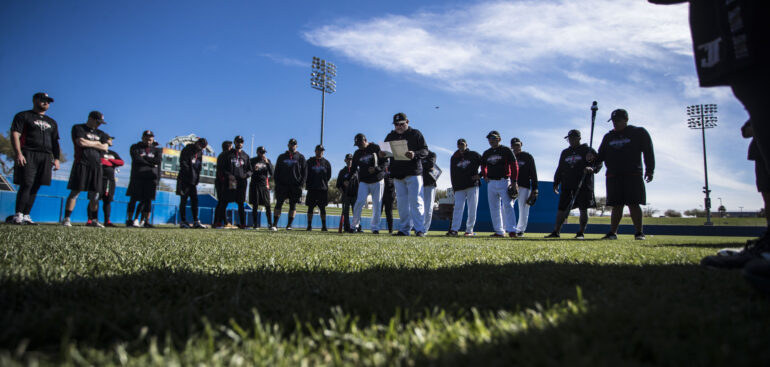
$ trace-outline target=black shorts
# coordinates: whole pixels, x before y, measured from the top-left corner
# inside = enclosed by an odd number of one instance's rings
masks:
[[[270,196],[269,189],[264,186],[260,186],[252,185],[250,188],[249,198],[252,206],[255,210],[259,205],[266,206],[270,206]]]
[[[27,164],[23,167],[18,165],[14,165],[14,176],[13,183],[22,186],[27,187],[32,186],[36,183],[42,185],[50,185],[52,176],[53,161],[53,157],[51,153],[21,150]]]
[[[572,197],[572,193],[575,189],[567,189],[563,188],[559,198],[558,209],[563,211],[578,208],[583,209],[592,208],[596,208],[596,203],[594,194],[593,190],[581,190],[579,191],[572,207],[568,209],[569,204]]]
[[[223,195],[222,195],[224,202],[234,202],[241,203],[245,202],[246,197],[247,183],[246,179],[237,180],[236,188],[231,190],[228,186],[223,189]]]
[[[75,162],[72,167],[67,188],[73,191],[86,191],[99,193],[102,189],[103,172],[101,166],[96,167],[80,162]]]
[[[326,207],[328,204],[328,190],[312,189],[308,190],[305,202],[306,206],[311,206]]]
[[[178,181],[177,180],[176,194],[180,196],[197,196],[197,186],[190,183],[186,183]]]
[[[126,196],[128,196],[135,200],[142,201],[151,201],[155,199],[156,192],[157,188],[157,184],[154,179],[131,179],[126,192]]]
[[[302,189],[298,186],[277,185],[275,189],[276,201],[281,203],[287,199],[289,199],[290,203],[296,203],[300,202],[302,191]]]
[[[606,176],[607,201],[606,205],[612,207],[628,205],[646,205],[646,192],[643,177],[642,175],[619,175],[615,176]]]

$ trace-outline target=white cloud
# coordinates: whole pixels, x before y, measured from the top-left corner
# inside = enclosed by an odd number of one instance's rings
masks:
[[[280,64],[288,66],[303,67],[309,67],[309,63],[304,61],[284,56],[266,53],[264,53],[259,56],[268,58],[274,62]]]

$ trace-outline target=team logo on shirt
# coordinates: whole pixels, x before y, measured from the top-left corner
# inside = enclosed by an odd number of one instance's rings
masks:
[[[255,164],[255,170],[259,171],[264,169],[268,166],[265,163],[259,162]]]
[[[373,155],[365,155],[359,158],[359,160],[360,162],[365,164],[368,165],[372,162],[373,158]]]
[[[151,151],[149,152],[145,151],[139,154],[144,157],[148,157],[153,158],[155,156],[153,152]]]
[[[296,159],[288,158],[284,160],[284,164],[286,164],[288,166],[292,166],[297,163],[297,161]]]
[[[467,168],[471,163],[471,161],[469,160],[462,160],[458,162],[457,162],[456,166],[463,169]]]
[[[53,126],[47,122],[43,120],[36,120],[32,123],[35,125],[39,128],[44,131],[51,128]]]
[[[624,137],[620,138],[618,138],[609,142],[610,146],[616,149],[619,149],[628,144],[631,142],[630,138]]]
[[[87,132],[85,137],[89,140],[94,141],[100,140],[100,139],[99,135],[92,133],[89,132],[88,134]]]
[[[115,156],[111,154],[107,153],[103,155],[104,159],[110,160],[111,159],[115,159]]]
[[[232,158],[231,161],[231,163],[235,165],[235,167],[241,167],[243,164],[244,163],[242,159],[238,158]]]
[[[519,160],[518,162],[518,166],[521,167],[525,165],[527,163],[524,161]]]
[[[503,157],[499,155],[495,154],[497,155],[492,155],[487,158],[487,163],[490,165],[494,165],[498,163],[499,161],[503,159]]]
[[[325,167],[318,165],[314,166],[311,168],[317,173],[321,173],[319,172],[325,171]]]
[[[583,160],[582,156],[581,156],[577,154],[573,154],[573,155],[568,156],[564,159],[567,164],[571,166],[569,167],[573,167],[578,163]]]

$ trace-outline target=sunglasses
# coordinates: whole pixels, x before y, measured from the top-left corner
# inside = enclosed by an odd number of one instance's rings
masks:
[[[52,103],[48,100],[39,100],[40,103],[48,104]]]

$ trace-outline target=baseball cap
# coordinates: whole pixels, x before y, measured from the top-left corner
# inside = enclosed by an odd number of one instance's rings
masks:
[[[316,151],[321,150],[321,151],[325,151],[325,150],[324,146],[319,144],[319,146],[318,144],[315,148]]]
[[[457,140],[457,144],[458,144],[462,143],[467,145],[467,143],[465,139],[463,138],[461,138]]]
[[[238,135],[234,137],[233,142],[235,143],[239,142],[243,143],[245,141],[243,137],[239,135]]]
[[[366,139],[366,137],[363,133],[359,133],[355,135],[354,140],[354,145],[356,145],[360,142],[361,142]]]
[[[258,154],[262,154],[267,153],[266,149],[262,146],[258,146],[260,147],[257,147],[257,152]]]
[[[407,117],[404,113],[400,112],[398,113],[396,113],[393,117],[393,122],[394,124],[397,123],[404,121],[408,121]]]
[[[567,136],[563,137],[566,139],[573,136],[577,137],[581,137],[581,133],[580,131],[576,129],[573,129],[568,132]]]
[[[489,139],[490,138],[495,138],[499,140],[501,139],[500,133],[497,131],[494,130],[490,131],[486,137]]]
[[[353,155],[349,153],[347,154],[346,154],[344,159],[346,160],[351,159],[352,161]]]
[[[106,124],[106,121],[104,120],[104,116],[101,112],[97,111],[91,111],[88,116],[88,119],[91,120],[95,120],[101,124]]]
[[[208,146],[208,143],[206,139],[201,137],[195,142],[205,147]]]
[[[288,143],[290,145],[297,145],[297,140],[293,138],[291,138]]]
[[[616,119],[623,119],[628,120],[628,114],[626,110],[622,109],[615,109],[611,114],[611,118],[607,121],[612,121]]]
[[[33,101],[36,100],[45,100],[49,102],[54,102],[54,99],[47,95],[49,94],[42,92],[38,92],[33,95]]]
[[[142,135],[145,136],[150,136],[154,137],[154,133],[150,130],[145,130]]]
[[[511,145],[515,145],[518,144],[523,145],[522,141],[517,137],[515,137],[511,139]]]

